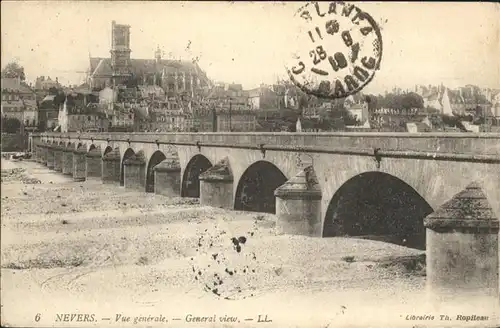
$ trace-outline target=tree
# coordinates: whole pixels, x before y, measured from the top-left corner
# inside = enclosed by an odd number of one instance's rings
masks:
[[[298,93],[298,108],[301,109],[307,108],[309,104],[309,99],[310,97],[301,90],[299,88]]]
[[[284,109],[283,108],[280,112],[280,118],[285,121],[291,124],[295,124],[298,118],[301,114],[301,112],[300,111],[288,108]]]
[[[377,97],[374,95],[368,95],[366,96],[365,97],[365,101],[368,105],[368,110],[371,115],[375,110],[380,108],[379,105],[378,97]]]
[[[9,133],[17,133],[21,126],[21,122],[18,119],[14,118],[10,118],[2,117],[2,132]]]
[[[443,124],[447,126],[454,127],[459,127],[460,122],[460,118],[453,115],[450,115],[442,114],[441,117]]]
[[[402,95],[401,98],[400,103],[402,108],[406,109],[417,108],[422,108],[424,107],[424,103],[423,98],[419,95],[413,92],[410,92],[410,93]]]
[[[24,67],[20,66],[18,63],[14,62],[10,62],[2,69],[1,73],[1,77],[4,78],[15,78],[19,77],[21,81],[24,81],[25,79]]]
[[[402,107],[401,97],[398,95],[391,93],[390,93],[385,96],[386,108],[398,109]]]

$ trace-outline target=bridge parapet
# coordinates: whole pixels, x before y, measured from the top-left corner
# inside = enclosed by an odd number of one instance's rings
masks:
[[[423,133],[417,134],[409,133],[287,133],[152,133],[64,133],[49,132],[40,134],[32,134],[33,138],[41,138],[57,140],[107,141],[154,144],[170,144],[215,147],[230,147],[269,150],[279,150],[275,148],[287,145],[287,151],[299,150],[304,147],[312,147],[320,149],[336,149],[370,151],[377,149],[391,151],[398,151],[463,154],[468,153],[480,155],[500,155],[500,133]]]

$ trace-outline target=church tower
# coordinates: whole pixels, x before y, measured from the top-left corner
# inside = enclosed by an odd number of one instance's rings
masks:
[[[111,57],[111,61],[113,84],[115,86],[124,82],[131,76],[130,57],[131,50],[130,47],[130,26],[128,25],[116,24],[116,22],[112,20],[112,32]]]

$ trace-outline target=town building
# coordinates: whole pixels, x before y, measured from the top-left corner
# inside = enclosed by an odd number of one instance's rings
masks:
[[[98,111],[103,113],[108,122],[108,132],[120,132],[118,131],[126,132],[124,131],[130,132],[134,131],[135,116],[136,114],[135,108],[129,103],[113,103],[109,105],[98,104]]]
[[[500,91],[498,91],[494,97],[493,95],[492,106],[492,113],[495,118],[500,119]]]
[[[270,86],[262,85],[259,87],[254,89],[248,90],[248,102],[252,110],[261,111],[270,111],[279,109],[279,98],[278,94],[269,87]]]
[[[60,97],[62,96],[54,95],[46,95],[39,104],[38,112],[39,118],[39,127],[40,131],[50,131],[56,129],[58,126],[58,122],[59,112],[64,102],[64,95],[62,100]]]
[[[108,121],[108,131],[113,132],[130,132],[134,130],[135,112],[134,104],[127,102],[118,102],[118,89],[107,87],[98,92],[99,103],[98,107],[100,112],[104,113],[105,116]]]
[[[144,127],[149,131],[165,132],[184,131],[185,127],[185,116],[183,108],[175,101],[148,101],[144,107],[146,110],[144,117],[146,118]]]
[[[238,111],[247,111],[252,110],[248,103],[248,92],[243,90],[242,84],[215,83],[215,85],[210,89],[210,93],[206,97],[209,103],[214,105],[218,110],[222,110],[227,111],[231,108],[231,110]]]
[[[443,114],[450,115],[466,115],[472,113],[477,113],[482,116],[491,116],[492,103],[488,100],[489,94],[485,95],[478,87],[471,85],[467,85],[453,90],[442,85],[438,86],[416,86],[416,93],[422,96],[425,108],[432,108]]]
[[[46,79],[45,76],[41,76],[36,78],[35,84],[34,86],[35,90],[44,90],[48,91],[52,88],[59,89],[61,88],[61,84],[60,86],[57,76],[53,81],[50,76],[49,77],[48,75]]]
[[[365,100],[364,96],[360,94],[352,95],[347,97],[344,101],[344,106],[347,110],[352,116],[357,121],[363,124],[369,120],[368,104]]]
[[[99,110],[98,97],[86,86],[74,90],[66,95],[66,97],[58,116],[58,130],[61,132],[104,132],[108,130],[109,125],[109,121],[106,117],[105,113]]]
[[[36,95],[34,91],[17,77],[18,78],[2,78],[1,81],[2,95],[1,110],[2,118],[16,118],[21,124],[22,129],[34,131],[38,124],[38,110],[36,100]]]
[[[432,131],[431,127],[427,124],[423,122],[408,122],[410,123],[406,123],[407,131],[410,133],[415,133],[430,132]]]
[[[226,111],[221,111],[216,114],[217,119],[216,121],[217,131],[220,132],[247,132],[256,131],[257,123],[257,118],[256,113],[246,110],[242,111],[240,110],[230,112]]]
[[[184,122],[183,131],[190,132],[215,132],[217,128],[217,120],[215,107],[207,110],[191,112],[184,113]]]

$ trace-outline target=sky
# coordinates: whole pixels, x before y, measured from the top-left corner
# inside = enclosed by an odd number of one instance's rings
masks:
[[[248,90],[262,83],[273,83],[280,77],[287,77],[284,65],[293,50],[301,45],[294,43],[294,14],[303,4],[296,2],[243,2],[185,2],[57,1],[1,1],[1,54],[2,66],[13,60],[24,66],[28,81],[33,81],[39,75],[58,77],[63,84],[81,84],[89,64],[89,56],[109,57],[111,38],[111,21],[131,25],[131,58],[154,58],[154,50],[159,45],[165,55],[188,60],[199,56],[199,64],[212,80],[240,83]],[[395,87],[412,90],[416,84],[442,84],[452,87],[468,84],[500,89],[500,5],[493,3],[394,3],[356,2],[357,6],[371,15],[381,28],[384,49],[380,70],[370,84],[365,88],[365,92],[382,93]]]

